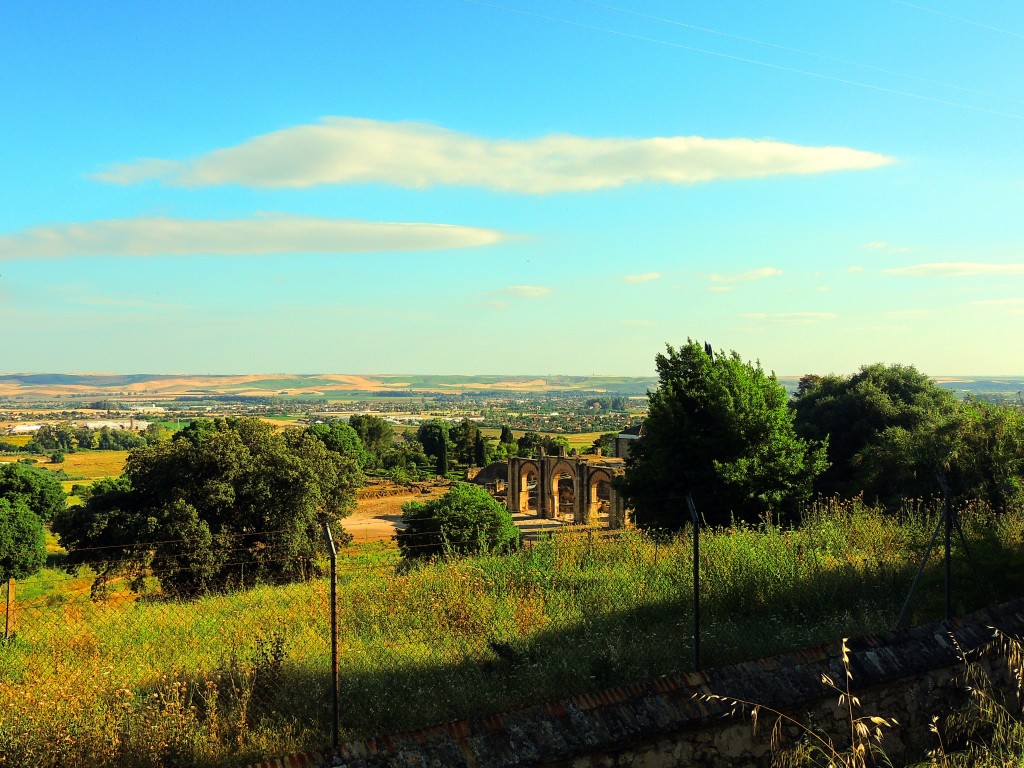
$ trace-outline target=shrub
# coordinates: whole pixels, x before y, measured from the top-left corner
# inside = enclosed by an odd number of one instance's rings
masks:
[[[481,487],[467,484],[457,484],[442,497],[426,502],[409,502],[403,506],[403,521],[407,526],[395,536],[404,558],[421,558],[442,555],[511,551],[518,546],[520,538],[519,532],[507,510]]]

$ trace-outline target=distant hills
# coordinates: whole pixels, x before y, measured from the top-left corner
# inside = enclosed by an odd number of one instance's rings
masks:
[[[425,393],[498,392],[518,393],[567,392],[597,392],[618,395],[643,395],[658,382],[655,377],[575,376],[426,375],[272,374],[237,375],[170,375],[85,373],[81,374],[12,374],[0,374],[0,397],[105,397],[165,398],[191,395],[200,396],[223,395],[343,397],[357,393]]]
[[[564,392],[595,393],[624,396],[642,395],[657,385],[657,377],[547,375],[543,376],[461,375],[252,374],[248,375],[85,374],[9,373],[0,375],[0,397],[19,399],[44,398],[96,398],[165,399],[187,396],[306,396],[336,399],[369,394],[456,393],[471,392],[500,394]],[[948,376],[935,378],[937,384],[963,394],[1018,400],[1024,390],[1024,376],[1001,377]],[[787,376],[778,378],[787,389],[794,391],[800,378]]]

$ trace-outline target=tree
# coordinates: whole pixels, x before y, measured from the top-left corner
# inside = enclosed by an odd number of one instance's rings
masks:
[[[26,578],[37,572],[45,564],[46,555],[45,536],[42,521],[20,498],[11,499],[0,497],[0,581]]]
[[[345,456],[352,458],[360,468],[364,468],[373,462],[373,456],[366,449],[356,430],[350,425],[340,421],[332,421],[326,424],[314,424],[307,427],[307,432],[321,440],[328,449]]]
[[[559,435],[542,435],[535,431],[528,430],[517,441],[518,455],[525,457],[536,455],[538,450],[542,450],[547,455],[558,455],[563,451],[569,452],[569,445],[567,439]]]
[[[503,444],[514,444],[516,441],[513,430],[507,425],[502,424],[501,429],[499,442]]]
[[[479,486],[459,483],[441,497],[425,502],[409,502],[402,506],[404,528],[395,535],[404,559],[446,555],[512,551],[519,545],[520,535],[507,509]]]
[[[798,502],[810,496],[812,479],[825,468],[825,446],[796,437],[785,391],[773,375],[765,374],[760,365],[742,361],[736,352],[713,354],[701,344],[689,339],[686,345],[657,356],[658,388],[649,394],[649,413],[643,435],[634,443],[620,486],[630,502],[640,527],[678,529],[689,519],[684,496],[690,491],[700,512],[710,524],[725,524],[734,518],[755,521],[765,514],[776,516],[793,515]]]
[[[6,499],[12,502],[19,500],[44,523],[49,522],[66,508],[66,495],[60,482],[50,472],[17,462],[0,464],[0,498]]]
[[[1024,504],[1024,411],[973,401],[956,404],[952,411],[936,412],[911,430],[898,426],[889,427],[857,455],[859,471],[881,501],[894,504],[903,498],[937,496],[944,482],[954,501],[979,500],[999,513]]]
[[[481,437],[477,424],[468,418],[464,418],[461,422],[450,430],[450,438],[453,444],[453,453],[455,460],[467,466],[476,464],[477,450],[477,444]]]
[[[122,479],[97,484],[84,506],[69,508],[54,521],[53,528],[67,550],[69,566],[90,565],[98,572],[98,586],[115,574],[138,575],[148,570],[160,579],[162,589],[170,595],[191,596],[209,590],[225,589],[256,580],[283,582],[308,576],[321,541],[320,523],[338,520],[350,512],[362,475],[353,459],[329,450],[320,439],[304,430],[278,431],[254,417],[193,422],[172,439],[130,452]]]
[[[870,501],[884,500],[890,496],[883,473],[878,470],[877,459],[885,453],[886,433],[893,428],[912,433],[926,424],[947,418],[955,410],[956,400],[950,392],[939,387],[912,366],[874,364],[863,367],[853,376],[805,376],[801,381],[792,406],[795,412],[795,426],[798,434],[808,440],[828,441],[829,469],[816,480],[815,488],[819,493],[852,496],[862,494]],[[875,453],[875,464],[870,470],[864,462],[868,452]]]
[[[599,450],[603,456],[615,456],[617,433],[606,433],[601,435],[593,441],[592,445],[583,452],[586,454],[596,454]]]
[[[422,423],[417,431],[416,437],[422,446],[425,454],[435,460],[435,465],[438,475],[447,475],[450,451],[449,424],[441,419],[431,419]]]
[[[381,417],[368,414],[353,414],[349,419],[349,424],[355,431],[366,450],[374,457],[373,466],[379,466],[382,462],[384,456],[393,448],[395,441],[395,434],[392,425]]]

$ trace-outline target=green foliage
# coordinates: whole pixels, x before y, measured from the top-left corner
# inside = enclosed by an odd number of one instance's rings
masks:
[[[393,426],[383,418],[369,414],[352,414],[349,419],[349,424],[355,431],[366,450],[374,457],[373,466],[380,466],[383,462],[384,457],[391,451],[395,443],[395,435]]]
[[[323,442],[328,449],[344,456],[350,457],[361,469],[365,468],[373,462],[375,458],[365,447],[358,434],[352,426],[340,421],[332,421],[325,424],[314,424],[309,426],[306,431]]]
[[[0,497],[0,581],[5,582],[10,579],[23,579],[39,571],[46,559],[45,535],[41,519],[19,498],[11,499]]]
[[[442,497],[426,502],[410,502],[402,506],[404,528],[395,536],[404,558],[427,558],[439,555],[445,555],[511,551],[519,545],[519,532],[506,508],[494,499],[482,487],[466,484],[457,484]]]
[[[596,438],[590,447],[583,451],[584,454],[596,454],[599,450],[603,456],[615,456],[617,433],[605,433]]]
[[[444,445],[450,442],[449,433],[449,423],[439,419],[432,419],[423,422],[419,427],[416,433],[416,440],[422,445],[425,454],[436,459],[440,454]]]
[[[801,381],[793,405],[797,434],[808,440],[827,440],[830,466],[816,481],[814,490],[826,494],[836,493],[849,497],[863,493],[867,499],[895,503],[899,498],[892,487],[886,487],[885,473],[878,471],[879,448],[884,453],[892,432],[887,437],[886,432],[893,429],[911,433],[930,422],[940,421],[955,410],[956,400],[949,391],[940,388],[912,366],[875,364],[862,367],[854,376],[805,376]],[[865,456],[876,451],[872,467],[866,467]]]
[[[54,520],[53,529],[68,552],[68,566],[90,565],[97,571],[97,589],[116,573],[135,577],[148,570],[158,577],[165,593],[185,596],[234,587],[253,580],[280,582],[309,576],[320,541],[319,523],[339,519],[350,512],[362,476],[353,459],[328,450],[322,441],[307,432],[295,430],[282,434],[254,417],[190,424],[173,439],[131,452],[122,478],[98,482],[84,505],[69,508]]]
[[[956,404],[951,410],[933,414],[910,429],[898,426],[889,427],[857,455],[857,466],[867,485],[885,502],[903,496],[927,497],[939,495],[942,481],[947,484],[953,499],[959,502],[977,500],[1000,512],[1024,503],[1024,411],[973,401]]]
[[[0,464],[0,499],[7,499],[11,501],[20,500],[45,523],[50,521],[66,508],[66,496],[60,483],[52,473],[20,461]]]
[[[476,465],[477,449],[477,443],[482,439],[477,424],[468,418],[464,418],[460,423],[451,428],[449,435],[450,440],[453,444],[451,455],[456,462],[469,466]]]
[[[784,388],[758,364],[744,363],[736,352],[713,354],[691,339],[686,345],[656,357],[660,386],[649,394],[649,412],[643,436],[634,443],[621,486],[632,504],[637,525],[646,528],[679,529],[689,518],[683,496],[692,492],[700,513],[712,524],[727,524],[732,518],[755,521],[765,515],[794,517],[798,503],[810,496],[812,479],[825,468],[824,446],[797,437]]]
[[[527,457],[535,456],[539,450],[546,455],[557,456],[563,451],[568,452],[569,446],[567,439],[559,435],[542,435],[535,431],[528,430],[517,440],[518,456]]]

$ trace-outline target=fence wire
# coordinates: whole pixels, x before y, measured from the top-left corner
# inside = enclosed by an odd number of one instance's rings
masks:
[[[59,733],[73,733],[78,748],[91,739],[108,750],[108,765],[167,764],[169,749],[188,755],[181,764],[242,765],[261,756],[330,746],[333,734],[331,662],[337,664],[340,682],[337,726],[342,739],[423,726],[693,669],[692,548],[686,534],[662,541],[636,532],[575,527],[530,543],[512,554],[420,563],[404,559],[389,543],[337,546],[337,657],[332,659],[330,578],[326,553],[309,564],[307,580],[280,584],[256,584],[186,600],[166,597],[154,577],[110,579],[99,594],[90,588],[95,572],[87,568],[73,574],[52,570],[8,588],[1,603],[5,636],[0,648],[0,765],[74,765],[75,759],[44,760]],[[853,549],[857,537],[841,526],[816,532],[823,545],[812,550],[807,539],[790,532],[740,529],[700,544],[706,664],[736,661],[832,640],[852,631],[881,631],[890,626],[918,561],[903,550]],[[118,749],[139,751],[146,732],[164,749],[150,764],[115,754]],[[268,532],[263,532],[262,561],[286,558]],[[244,539],[223,556],[242,565],[251,552]],[[192,541],[152,543],[187,556]],[[882,543],[893,530],[879,522],[869,538]],[[925,521],[913,535],[926,539],[931,524]]]

